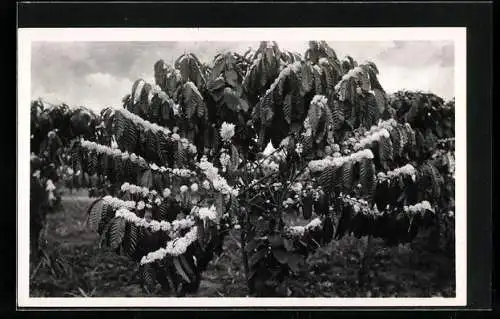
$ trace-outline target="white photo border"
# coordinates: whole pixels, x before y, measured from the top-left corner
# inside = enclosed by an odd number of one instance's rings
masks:
[[[466,306],[467,298],[467,237],[466,144],[466,28],[428,28],[175,28],[19,28],[17,65],[18,79],[17,106],[17,179],[17,307],[84,308],[92,307],[107,308],[122,308],[165,307],[169,308],[270,307],[290,308],[307,307],[357,307],[362,308],[385,307],[457,307]],[[243,41],[261,41],[265,40],[292,41],[324,40],[329,41],[388,41],[392,40],[409,41],[453,41],[455,58],[454,85],[455,89],[456,179],[455,245],[456,281],[455,298],[438,297],[426,298],[229,298],[186,297],[182,298],[171,297],[159,298],[155,297],[71,298],[39,297],[29,297],[29,212],[30,118],[29,107],[31,100],[31,43],[35,41],[62,42],[162,41]]]

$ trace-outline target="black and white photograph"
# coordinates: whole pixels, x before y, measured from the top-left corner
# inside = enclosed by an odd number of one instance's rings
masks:
[[[19,31],[19,126],[18,137],[20,186],[18,195],[19,299],[28,306],[150,306],[240,306],[252,303],[268,306],[458,306],[466,303],[465,58],[465,28],[412,28],[146,29],[35,29]]]

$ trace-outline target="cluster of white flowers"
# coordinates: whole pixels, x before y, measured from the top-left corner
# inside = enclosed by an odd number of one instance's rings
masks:
[[[192,214],[199,217],[202,220],[215,220],[217,217],[217,213],[216,208],[213,204],[211,207],[198,207],[196,206],[192,208],[191,213]]]
[[[319,105],[322,109],[327,107],[328,100],[325,96],[321,95],[315,95],[312,100],[310,104],[312,105],[313,104]]]
[[[373,159],[374,156],[371,150],[365,149],[346,156],[340,157],[334,157],[328,156],[320,160],[316,160],[309,162],[308,166],[311,172],[316,172],[321,171],[329,167],[336,167],[341,166],[345,163],[350,161],[355,162],[361,161],[363,159]]]
[[[154,171],[159,171],[162,173],[166,173],[174,175],[180,177],[186,177],[195,176],[196,172],[193,171],[188,169],[180,168],[170,168],[163,166],[160,167],[153,163],[154,164],[149,164],[149,167]]]
[[[395,119],[390,118],[392,119],[384,120],[379,120],[378,124],[371,127],[369,131],[368,130],[369,134],[370,134],[383,129],[390,131],[399,124],[398,123]],[[409,123],[405,123],[406,126],[410,128],[411,128],[410,124]]]
[[[128,192],[132,194],[142,194],[144,198],[145,197],[150,196],[148,195],[152,194],[150,190],[146,187],[143,187],[128,183],[129,182],[126,182],[121,185],[121,191],[126,192]]]
[[[229,163],[231,159],[229,155],[230,154],[225,153],[221,153],[219,160],[223,168],[224,171],[225,169]]]
[[[354,150],[358,150],[366,147],[370,145],[375,141],[379,141],[381,137],[389,138],[390,134],[388,130],[384,128],[381,129],[368,135],[368,136],[363,138],[358,142],[354,144]]]
[[[41,171],[39,170],[37,170],[31,175],[37,178],[40,178]]]
[[[415,168],[410,164],[406,164],[405,166],[401,167],[399,167],[391,171],[385,172],[379,172],[377,175],[379,182],[401,175],[410,175],[415,182],[416,175],[415,177],[416,172]]]
[[[210,182],[208,180],[204,180],[202,184],[202,187],[206,190],[210,190]]]
[[[279,164],[270,158],[266,158],[262,163],[262,167],[265,175],[268,175],[273,173],[279,171]]]
[[[191,192],[195,193],[196,192],[198,191],[199,187],[197,183],[192,183],[194,184],[191,184],[190,188]]]
[[[103,199],[107,204],[111,205],[114,209],[125,208],[130,210],[136,208],[136,202],[134,201],[125,201],[118,198],[108,195],[103,198]]]
[[[48,179],[46,183],[46,191],[52,192],[53,191],[57,188],[56,187],[52,181],[51,179]]]
[[[125,109],[116,110],[121,113],[123,116],[140,125],[147,131],[151,131],[155,133],[161,132],[168,137],[170,137],[175,140],[179,140],[180,138],[178,134],[173,134],[169,129],[150,122],[131,112]],[[196,146],[190,143],[186,140],[182,144],[183,147],[187,149],[194,154],[196,153]]]
[[[195,222],[191,216],[189,216],[183,219],[177,220],[172,221],[171,223],[166,221],[159,221],[153,220],[149,221],[144,218],[140,218],[134,213],[127,209],[122,207],[116,211],[115,216],[117,217],[124,218],[128,222],[132,223],[139,227],[143,227],[149,229],[154,232],[162,231],[167,232],[171,235],[173,235],[180,230],[189,228],[193,226]]]
[[[323,57],[319,59],[318,62],[319,65],[328,65],[329,63],[328,59]]]
[[[288,233],[293,236],[303,236],[306,231],[308,231],[321,227],[322,222],[319,218],[315,218],[305,226],[292,226],[288,228]]]
[[[220,135],[223,141],[228,142],[229,142],[234,135],[235,133],[235,125],[231,123],[223,122],[220,129]]]
[[[420,212],[421,213],[423,214],[426,210],[429,211],[434,212],[433,208],[432,207],[429,202],[424,200],[424,201],[421,202],[414,205],[406,206],[404,206],[404,212],[409,213],[415,214]]]
[[[238,190],[233,188],[227,183],[226,179],[222,177],[218,174],[218,170],[212,163],[208,161],[206,157],[204,156],[197,165],[204,173],[208,180],[212,182],[214,189],[223,194],[237,196],[238,194]]]
[[[291,198],[287,198],[282,204],[284,208],[287,208],[294,205],[297,202],[295,201]],[[297,196],[298,198],[298,195]]]
[[[168,255],[178,256],[184,254],[189,246],[197,239],[197,226],[191,228],[191,230],[182,237],[168,242],[165,248],[161,248],[153,252],[149,253],[141,259],[141,265],[153,262],[164,258]]]
[[[448,138],[440,139],[436,142],[440,143],[443,143],[455,141],[455,139],[453,136],[452,138]]]
[[[86,140],[85,139],[81,139],[81,146],[86,148],[90,150],[94,150],[100,153],[103,153],[112,156],[121,156],[122,158],[126,157],[128,158],[129,156],[131,160],[134,158],[136,161],[141,158],[142,159],[140,156],[136,156],[133,152],[130,156],[126,153],[121,152],[119,149],[114,149],[105,145],[99,144],[95,142]],[[132,158],[133,155],[134,157]]]
[[[299,182],[294,183],[291,187],[291,188],[294,192],[299,193],[302,191],[303,187],[301,183]]]
[[[360,212],[365,215],[378,215],[382,214],[375,205],[373,209],[370,209],[369,204],[366,200],[362,199],[358,199],[350,196],[351,195],[342,195],[341,197],[342,201],[351,205],[355,213],[359,213]]]

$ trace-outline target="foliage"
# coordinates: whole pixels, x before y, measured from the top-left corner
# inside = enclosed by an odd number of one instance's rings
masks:
[[[46,156],[55,167],[70,166],[80,185],[100,187],[101,196],[89,207],[89,225],[101,235],[101,244],[140,263],[146,289],[152,290],[157,281],[164,290],[173,290],[179,295],[194,292],[199,286],[201,274],[220,249],[228,231],[233,227],[241,229],[242,260],[250,293],[259,296],[281,294],[279,287],[291,276],[301,271],[305,258],[318,248],[352,233],[356,236],[381,237],[389,246],[412,241],[420,230],[431,226],[452,223],[454,206],[454,126],[454,102],[446,103],[436,95],[402,91],[388,97],[377,78],[379,70],[373,62],[358,63],[349,56],[341,61],[325,41],[312,41],[304,56],[280,50],[276,42],[263,42],[255,52],[218,54],[211,65],[204,64],[192,53],[182,54],[171,67],[161,59],[154,64],[155,85],[138,78],[123,102],[123,109],[106,108],[98,115],[84,108],[72,109],[65,105],[45,107],[41,101],[32,102],[32,151]],[[300,224],[290,223],[290,216],[300,216]],[[438,151],[441,143],[447,148]]]

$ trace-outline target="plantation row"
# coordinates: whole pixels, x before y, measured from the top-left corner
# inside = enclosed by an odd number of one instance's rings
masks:
[[[282,51],[275,42],[263,42],[255,52],[218,54],[211,65],[201,63],[193,53],[183,54],[171,67],[160,60],[154,64],[155,84],[138,79],[120,109],[104,108],[99,115],[84,107],[70,108],[66,104],[46,107],[42,101],[33,101],[31,108],[32,154],[32,183],[54,199],[54,186],[44,187],[63,176],[70,187],[88,187],[90,195],[99,197],[89,209],[89,225],[101,235],[102,242],[121,254],[127,254],[141,264],[146,288],[152,290],[158,281],[165,291],[173,290],[179,295],[195,292],[208,263],[220,252],[225,237],[232,228],[241,229],[242,260],[250,294],[260,296],[274,295],[280,282],[300,271],[305,258],[319,247],[348,233],[382,238],[390,245],[411,241],[420,230],[437,223],[452,228],[454,205],[454,104],[431,94],[404,91],[388,96],[377,79],[378,69],[372,61],[359,65],[350,57],[340,61],[326,42],[312,42],[305,55]],[[44,209],[32,198],[32,224],[42,226],[33,219]],[[300,217],[299,224],[287,224],[288,216]],[[264,150],[270,141],[273,147]]]

